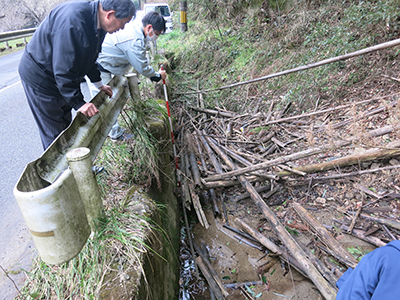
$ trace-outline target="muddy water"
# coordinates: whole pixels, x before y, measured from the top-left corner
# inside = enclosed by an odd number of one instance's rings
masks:
[[[216,272],[225,284],[249,282],[260,282],[261,284],[250,286],[244,289],[256,299],[266,300],[273,299],[323,299],[312,283],[294,270],[286,270],[286,275],[279,260],[276,260],[268,270],[258,271],[259,267],[265,264],[270,260],[275,261],[270,257],[265,257],[266,253],[239,241],[235,236],[237,234],[222,226],[225,224],[221,218],[214,219],[213,214],[208,210],[206,214],[210,227],[206,229],[198,223],[196,217],[192,216],[191,228],[195,241],[197,245],[205,245],[209,253],[211,263]],[[215,299],[210,296],[210,292],[206,281],[200,271],[200,279],[196,279],[195,268],[191,259],[189,243],[186,238],[185,227],[182,231],[181,264],[181,287],[180,300],[186,300]],[[227,288],[229,295],[226,300],[242,299],[246,299],[241,290],[237,289]],[[262,274],[266,279],[268,284],[262,284]]]

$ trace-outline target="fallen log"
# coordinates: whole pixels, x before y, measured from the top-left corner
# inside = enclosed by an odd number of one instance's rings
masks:
[[[191,198],[189,189],[188,184],[186,179],[188,175],[186,174],[187,170],[186,168],[185,159],[182,159],[181,164],[181,169],[184,176],[183,175],[181,179],[182,183],[182,198],[183,204],[190,212],[191,208]]]
[[[215,282],[223,296],[226,297],[229,295],[226,289],[218,275],[215,270],[212,266],[206,254],[199,248],[195,242],[194,243],[194,247],[197,253],[198,253],[202,260],[202,264],[203,264],[205,268],[207,268],[212,278]],[[203,269],[201,265],[200,267],[203,272]]]
[[[356,237],[369,243],[377,247],[381,247],[386,245],[387,244],[378,238],[373,236],[367,236],[364,231],[357,229],[353,229],[351,235]],[[348,232],[349,226],[343,225],[342,224],[340,228],[344,230],[344,233],[349,234]],[[332,230],[332,226],[327,225],[323,225],[327,228]]]
[[[266,237],[256,230],[252,228],[247,224],[243,221],[237,218],[236,217],[235,221],[241,228],[250,235],[257,240],[264,246],[272,252],[280,256],[301,274],[305,277],[309,278],[308,274],[292,255],[291,255],[272,242]]]
[[[215,181],[230,177],[239,175],[258,170],[263,169],[285,163],[287,162],[296,160],[314,155],[332,149],[332,147],[340,148],[341,147],[350,145],[352,141],[340,141],[335,144],[327,147],[316,147],[312,148],[302,151],[278,158],[251,166],[234,170],[220,174],[212,175],[207,178],[207,181]]]
[[[340,257],[340,260],[346,264],[349,267],[355,268],[358,262],[355,258],[344,249],[321,224],[309,213],[298,203],[293,203],[292,205],[297,214],[312,228],[314,232],[326,246],[327,246],[336,254],[335,257]]]
[[[196,265],[197,264],[198,265],[202,273],[206,279],[210,287],[210,289],[212,289],[215,296],[218,300],[222,300],[225,299],[224,295],[223,295],[221,290],[208,269],[205,264],[206,260],[202,259],[201,255],[195,258]]]
[[[223,171],[218,161],[209,145],[206,140],[205,136],[199,134],[201,133],[199,131],[198,133],[205,148],[207,153],[209,156],[212,162],[216,172],[219,174],[222,174],[223,172]]]
[[[225,224],[222,226],[238,234],[255,243],[259,243],[259,241],[250,235],[246,233],[236,229],[228,225]]]
[[[308,257],[312,263],[318,270],[322,275],[332,286],[333,287],[335,287],[337,279],[333,275],[330,271],[314,254],[306,247],[299,242],[298,243]]]
[[[198,152],[200,157],[201,164],[201,168],[204,174],[207,174],[207,165],[204,159],[204,158],[200,145],[197,135],[194,135],[195,140],[197,145]]]
[[[377,223],[389,226],[394,228],[400,230],[400,222],[383,218],[370,216],[365,214],[360,214],[360,217],[377,222]],[[352,215],[356,214],[354,212],[348,211],[347,212],[348,214]]]
[[[312,177],[313,182],[314,181],[321,180],[334,179],[338,179],[342,178],[349,177],[366,174],[378,172],[386,170],[390,170],[398,168],[400,168],[400,165],[394,165],[396,166],[391,166],[371,169],[358,171],[347,173],[340,173],[326,176],[316,177]],[[294,181],[298,182],[305,181],[309,182],[309,179],[288,179],[289,183]],[[364,204],[366,205],[364,206],[368,205],[370,204]]]
[[[400,155],[400,141],[395,141],[388,144],[385,148],[389,149],[371,149],[359,154],[355,154],[325,162],[317,164],[310,165],[293,168],[296,170],[307,173],[313,173],[332,169],[339,168],[352,165],[357,165],[361,162],[365,162],[380,159],[385,159],[399,155]],[[282,171],[277,174],[281,177],[291,175],[292,172]]]
[[[324,297],[328,300],[336,298],[336,289],[329,284],[322,276],[311,262],[304,252],[275,215],[262,199],[260,195],[256,192],[254,188],[246,179],[242,174],[238,178],[243,187],[250,193],[252,199],[262,212],[273,228],[278,236],[298,262],[319,290]],[[208,140],[209,143],[214,150],[218,153],[228,166],[234,170],[237,168],[224,152],[216,145],[212,141]]]
[[[346,120],[333,125],[332,127],[333,129],[337,129],[341,127],[343,127],[353,122],[356,122],[362,119],[382,112],[386,110],[386,108],[385,106],[381,106],[371,111],[368,111],[364,113],[357,115],[356,117],[350,118]],[[316,131],[319,132],[323,131],[327,129],[327,126],[323,126]],[[390,104],[393,106],[394,104],[395,103]]]
[[[200,187],[201,185],[199,168],[198,167],[196,158],[193,152],[188,152],[189,160],[193,177],[194,182],[196,187]]]
[[[183,213],[184,217],[185,225],[186,232],[189,243],[190,250],[192,257],[193,261],[194,259],[195,274],[197,278],[198,279],[199,279],[199,275],[197,263],[195,261],[194,242],[192,238],[192,236],[190,232],[190,228],[187,216],[186,208],[185,205],[182,205]]]
[[[227,172],[223,174],[213,175],[207,178],[207,181],[215,181],[230,177],[239,175],[273,166],[274,166],[299,159],[311,156],[331,149],[333,146],[338,148],[352,144],[351,141],[340,141],[335,144],[331,146],[327,147],[316,147],[312,148],[275,159],[268,161],[249,167],[239,169]],[[365,135],[370,136],[374,133],[374,137],[379,136],[386,133],[381,132],[379,135],[374,131],[370,131]]]
[[[277,119],[278,120],[267,121],[262,125],[265,126],[277,123],[281,123],[299,119],[302,118],[309,117],[322,114],[328,113],[343,109],[352,107],[354,105],[359,105],[375,101],[378,101],[385,98],[393,96],[394,95],[388,95],[388,96],[370,99],[352,103],[328,109],[313,112],[295,116]]]
[[[215,115],[230,118],[237,117],[238,115],[237,113],[220,111],[216,110],[209,109],[197,107],[189,106],[188,107],[196,111],[213,115]]]
[[[228,180],[218,181],[206,182],[205,179],[201,178],[202,185],[203,189],[213,189],[226,187],[235,186],[240,184],[238,180]],[[265,179],[261,177],[257,176],[249,176],[245,178],[250,182],[261,182],[265,181]]]
[[[244,192],[246,193],[243,193],[232,198],[234,199],[231,199],[235,202],[245,199],[250,197],[250,194],[248,192]],[[257,188],[254,189],[258,192],[258,193],[272,189],[270,185],[265,185]]]
[[[209,228],[209,224],[206,217],[201,205],[199,198],[199,197],[195,191],[193,184],[188,182],[189,190],[191,195],[193,207],[194,207],[199,221],[201,225],[205,227],[207,229]]]
[[[313,68],[343,60],[344,60],[371,52],[399,45],[400,43],[400,39],[390,41],[350,53],[330,58],[317,62],[287,70],[257,78],[249,80],[243,82],[239,82],[231,84],[217,88],[208,89],[200,91],[204,93],[207,92],[225,89],[239,86],[252,83],[284,75],[290,74],[296,72],[303,71],[308,69]],[[192,94],[198,92],[190,92],[188,93],[175,93],[178,94]]]
[[[213,204],[214,216],[215,218],[218,215],[220,215],[220,211],[217,203],[216,198],[215,190],[213,189],[209,189],[209,192],[212,203]]]

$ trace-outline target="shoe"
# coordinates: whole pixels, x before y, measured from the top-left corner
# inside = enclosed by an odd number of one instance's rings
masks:
[[[93,166],[92,169],[93,173],[96,175],[104,171],[104,167],[97,166]]]
[[[134,137],[134,136],[135,135],[131,134],[125,132],[117,138],[111,138],[111,140],[115,142],[117,141],[121,141],[128,140]]]

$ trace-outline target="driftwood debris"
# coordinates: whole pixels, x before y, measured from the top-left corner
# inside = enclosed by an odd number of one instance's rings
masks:
[[[345,157],[335,159],[327,162],[305,166],[297,168],[294,168],[294,170],[303,172],[308,173],[314,173],[327,170],[341,168],[345,166],[356,165],[362,162],[366,162],[375,160],[380,159],[386,159],[390,157],[394,157],[400,155],[400,141],[395,141],[386,145],[387,148],[383,149],[371,149],[359,154],[355,154]],[[283,171],[278,173],[279,176],[286,176],[292,173],[287,171]]]
[[[181,116],[189,117],[189,121],[180,121],[181,125],[187,123],[189,128],[183,128],[180,157],[185,175],[183,197],[185,205],[195,213],[200,224],[214,226],[205,218],[212,215],[232,231],[242,228],[251,237],[238,233],[233,237],[254,248],[261,250],[267,248],[303,275],[311,280],[325,299],[335,299],[336,293],[335,281],[346,267],[355,267],[358,262],[342,245],[340,238],[345,234],[357,243],[361,239],[376,247],[381,247],[391,240],[400,238],[399,200],[400,196],[399,168],[400,148],[398,132],[400,128],[399,110],[400,106],[398,93],[355,101],[349,101],[343,105],[316,106],[314,111],[299,115],[288,115],[297,104],[292,102],[278,104],[279,100],[257,97],[255,107],[247,107],[248,97],[238,113],[217,104],[213,110],[205,107],[205,96],[198,92],[198,106],[182,108]],[[322,225],[320,214],[332,219],[330,225]],[[299,234],[304,235],[309,242],[303,244],[295,237]],[[248,219],[259,224],[253,228],[246,224]],[[196,259],[200,267],[207,264],[201,257]],[[336,219],[340,219],[341,226],[333,226]],[[207,214],[208,208],[214,214]],[[244,286],[238,283],[237,288]]]
[[[243,187],[248,191],[252,199],[272,226],[275,232],[302,267],[308,276],[313,282],[324,296],[327,299],[335,299],[336,295],[336,291],[322,276],[311,262],[307,256],[271,210],[264,202],[261,197],[243,175],[239,175],[238,178]],[[210,144],[213,148],[222,158],[231,169],[235,170],[236,168],[232,162],[218,147],[218,146],[211,142]]]
[[[355,268],[358,262],[358,261],[345,250],[319,222],[298,203],[292,203],[293,207],[298,215],[312,228],[314,232],[321,240],[325,244],[329,247],[331,251],[336,253],[335,257],[339,258],[344,263],[349,267]]]
[[[212,288],[213,292],[217,295],[221,294],[224,298],[225,297],[229,295],[226,289],[221,280],[209,261],[209,259],[205,253],[198,247],[196,243],[194,243],[194,246],[196,251],[199,255],[200,256],[196,257],[196,261],[203,273],[208,275],[205,275],[208,282]],[[216,297],[219,299],[221,298]]]

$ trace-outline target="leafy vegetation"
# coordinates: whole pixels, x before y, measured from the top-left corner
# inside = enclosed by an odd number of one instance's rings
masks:
[[[248,80],[317,62],[321,60],[349,53],[384,42],[399,38],[400,14],[394,7],[398,6],[399,0],[377,1],[238,1],[204,1],[189,2],[188,15],[188,32],[183,33],[177,30],[160,38],[160,46],[167,49],[170,54],[171,65],[175,70],[179,85],[175,89],[180,92],[195,88],[199,79],[201,90],[210,89]],[[340,99],[346,99],[354,94],[354,90],[363,88],[377,76],[387,73],[391,74],[399,51],[398,46],[375,53],[371,61],[372,54],[365,55],[296,73],[271,79],[253,84],[205,94],[205,101],[209,108],[220,106],[233,111],[248,111],[256,105],[251,105],[259,100],[274,99],[278,105],[285,106],[288,102],[293,102],[292,112],[300,112],[312,109],[317,105],[329,104]],[[184,95],[185,101],[194,101],[195,96]],[[175,14],[175,28],[179,27],[179,20]]]
[[[118,277],[126,281],[131,276],[138,276],[141,269],[140,263],[141,259],[140,254],[147,251],[153,251],[148,245],[145,239],[145,233],[151,231],[163,231],[146,216],[132,213],[128,205],[118,205],[106,211],[106,218],[99,221],[99,231],[92,236],[77,257],[68,262],[61,265],[50,266],[37,257],[30,272],[26,272],[28,279],[20,294],[19,299],[98,299],[105,289],[105,283],[109,278]],[[126,296],[130,295],[135,289],[135,285],[131,285],[126,291]],[[132,271],[136,269],[140,270],[138,274]]]

